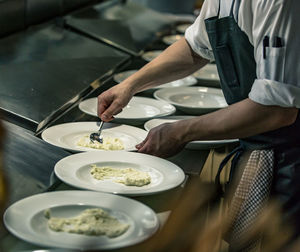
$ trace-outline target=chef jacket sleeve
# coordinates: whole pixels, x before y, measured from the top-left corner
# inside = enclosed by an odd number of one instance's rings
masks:
[[[257,75],[249,95],[250,99],[258,103],[265,105],[275,105],[283,107],[295,107],[300,108],[300,34],[299,30],[300,18],[300,1],[296,0],[282,0],[260,1],[252,1],[252,25],[250,37],[252,36],[252,40],[254,47],[254,54],[257,65],[256,73]],[[240,11],[239,17],[244,14]]]
[[[214,56],[213,53],[208,37],[205,26],[204,20],[209,17],[216,16],[218,11],[218,1],[212,0],[208,1],[205,1],[201,9],[201,11],[199,15],[193,24],[186,30],[185,34],[185,38],[191,47],[193,51],[202,57],[212,61],[214,60]]]

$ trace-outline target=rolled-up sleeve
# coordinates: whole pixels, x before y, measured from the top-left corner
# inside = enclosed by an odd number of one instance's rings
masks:
[[[249,38],[253,41],[255,58],[257,65],[257,78],[254,82],[251,90],[249,94],[250,99],[258,103],[265,105],[275,105],[285,107],[295,107],[300,108],[300,49],[299,51],[300,41],[299,27],[300,19],[300,1],[288,0],[273,0],[269,1],[256,1],[252,6],[255,11],[253,15],[253,21]],[[269,45],[264,47],[264,39],[269,40]],[[246,21],[242,25],[243,30],[247,30]]]
[[[213,53],[208,37],[204,21],[207,18],[217,15],[217,8],[218,6],[217,1],[213,0],[211,1],[205,1],[201,9],[201,11],[199,15],[193,24],[186,30],[185,34],[185,38],[191,47],[193,51],[202,57],[212,61],[214,60],[214,56]]]

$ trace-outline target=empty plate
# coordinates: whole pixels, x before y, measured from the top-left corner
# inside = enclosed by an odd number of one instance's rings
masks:
[[[185,33],[186,29],[190,26],[192,25],[190,24],[181,24],[176,26],[176,31],[180,33]]]
[[[165,44],[170,45],[176,42],[182,38],[183,38],[183,35],[178,35],[179,34],[175,35],[171,35],[165,36],[162,38],[162,40]]]
[[[155,50],[151,51],[148,51],[143,54],[142,55],[141,57],[145,60],[149,62],[151,61],[163,52],[162,50]]]
[[[122,83],[121,82],[126,79],[130,76],[138,71],[139,70],[129,70],[125,71],[118,73],[113,76],[114,81],[118,83]]]
[[[146,239],[155,233],[159,226],[158,218],[152,209],[135,200],[116,195],[97,192],[72,190],[74,191],[66,191],[50,192],[39,194],[20,200],[9,207],[4,214],[4,221],[5,225],[10,232],[19,238],[26,241],[40,246],[75,249],[82,250],[99,250],[120,248],[132,245],[140,242]],[[120,236],[113,238],[109,238],[106,236],[93,236],[52,231],[47,224],[48,219],[44,216],[44,212],[49,209],[53,217],[71,218],[79,215],[80,213],[89,208],[100,208],[106,211],[121,222],[129,225],[128,230]]]
[[[177,80],[167,83],[148,89],[151,90],[155,90],[161,88],[182,87],[180,86],[191,86],[197,84],[197,79],[193,76],[190,76]],[[115,74],[113,78],[114,78],[115,82],[119,83],[123,81],[130,76],[138,71],[139,70],[130,70],[122,72]]]
[[[102,151],[104,150],[86,147],[84,147],[77,144],[82,139],[88,136],[93,132],[96,132],[99,128],[97,122],[74,122],[72,123],[66,123],[53,126],[48,128],[43,132],[41,136],[43,140],[51,144],[68,150],[77,152],[82,151]],[[141,142],[146,138],[147,132],[139,128],[127,125],[120,125],[109,123],[105,123],[101,135],[104,139],[106,137],[113,138],[117,138],[123,143],[125,151],[132,151],[136,150],[135,145]]]
[[[167,116],[173,114],[176,110],[174,106],[164,101],[159,101],[155,99],[135,96],[133,97],[125,108],[123,108],[123,111],[115,116],[114,122],[130,123],[137,124],[143,123],[147,120],[154,118]],[[86,100],[85,100],[79,104],[79,109],[84,112],[88,114],[93,116],[97,116],[97,98],[91,98]]]
[[[180,87],[176,88],[168,88],[158,90],[154,93],[154,97],[160,100],[162,100],[172,104],[178,108],[186,113],[198,115],[214,111],[218,109],[223,108],[227,106],[223,93],[221,89],[205,87]]]
[[[201,150],[208,150],[214,148],[220,147],[226,144],[237,142],[240,141],[237,139],[226,139],[222,140],[217,140],[193,141],[188,143],[185,147],[186,149]],[[158,126],[164,123],[171,123],[175,122],[179,120],[189,119],[195,117],[187,116],[180,116],[182,117],[176,116],[170,116],[170,117],[158,119],[153,119],[148,121],[144,124],[144,128],[148,131],[149,131],[153,128]]]
[[[207,64],[202,68],[194,73],[193,76],[200,80],[207,81],[212,81],[218,83],[220,82],[219,75],[218,76],[217,66],[214,64]]]

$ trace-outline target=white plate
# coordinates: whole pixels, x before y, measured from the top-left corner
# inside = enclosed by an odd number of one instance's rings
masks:
[[[174,105],[179,109],[185,112],[185,113],[198,115],[214,111],[218,109],[223,108],[227,106],[223,93],[221,89],[205,87],[180,87],[176,88],[162,89],[156,91],[154,94],[154,98],[165,101]]]
[[[202,68],[194,73],[193,76],[200,80],[211,81],[220,81],[216,65],[214,64],[207,64]]]
[[[125,71],[115,74],[113,77],[114,81],[118,83],[122,82],[123,81],[133,74],[137,72],[139,70],[127,70],[129,71]]]
[[[159,224],[156,214],[148,207],[137,201],[127,198],[115,195],[88,191],[67,191],[51,192],[39,194],[20,200],[9,207],[4,214],[4,222],[8,230],[17,237],[31,243],[41,246],[75,249],[111,249],[129,246],[140,242],[146,239],[156,232]],[[74,217],[87,208],[96,207],[102,208],[121,221],[130,224],[130,228],[125,233],[118,237],[114,238],[109,238],[105,236],[90,236],[60,232],[55,232],[49,229],[47,225],[47,220],[44,216],[43,212],[47,209],[51,208],[51,213],[56,217]]]
[[[42,134],[42,139],[51,144],[68,150],[77,152],[82,151],[105,151],[101,150],[92,148],[78,146],[77,143],[81,138],[94,132],[98,131],[99,127],[97,122],[75,122],[73,123],[66,123],[53,126],[46,129]],[[132,151],[136,150],[135,145],[139,143],[145,139],[147,132],[139,128],[131,126],[125,125],[118,125],[109,123],[105,123],[102,132],[103,137],[108,136],[106,137],[119,138],[123,142],[125,151]]]
[[[141,195],[152,194],[168,190],[178,186],[184,181],[185,176],[183,171],[176,165],[164,159],[149,155],[139,153],[115,151],[116,152],[100,152],[102,153],[88,152],[75,154],[62,159],[55,166],[54,170],[57,177],[66,183],[73,186],[84,189],[127,195]],[[115,168],[133,168],[139,170],[148,172],[151,178],[151,183],[141,187],[133,186],[129,186],[109,180],[100,180],[94,179],[90,173],[92,163],[98,166],[109,166]]]
[[[148,51],[144,53],[141,57],[145,60],[149,62],[151,61],[158,56],[164,51],[161,50],[155,50],[151,51]]]
[[[187,77],[174,81],[157,86],[158,87],[151,88],[148,90],[156,90],[160,88],[168,88],[186,86],[191,86],[197,84],[197,79],[193,76],[187,76]],[[121,72],[117,74],[113,75],[115,76],[113,77],[115,82],[119,83],[123,81],[130,76],[138,71],[139,70],[130,70],[122,72]]]
[[[177,34],[175,35],[168,35],[163,37],[162,40],[165,44],[170,45],[176,42],[182,38],[183,38],[183,35],[179,35]]]
[[[181,24],[177,26],[176,27],[176,31],[180,32],[181,33],[185,33],[186,29],[190,26],[192,25],[190,24]]]
[[[169,88],[178,87],[191,86],[197,84],[197,81],[195,77],[191,76],[187,76],[187,77],[177,80],[167,83],[160,85],[156,87],[151,88],[151,89],[156,90],[162,88]]]
[[[173,114],[177,110],[174,106],[164,101],[159,101],[155,99],[151,98],[137,97],[133,97],[130,101],[128,105],[124,108],[122,112],[116,115],[114,121],[116,122],[129,123],[133,122],[134,123],[142,123],[149,119],[166,116]],[[91,98],[86,100],[85,100],[79,104],[79,109],[84,112],[88,114],[93,116],[97,116],[97,98]]]
[[[185,147],[185,148],[189,149],[198,150],[202,150],[216,148],[222,146],[226,144],[237,142],[240,141],[237,139],[228,139],[224,140],[220,140],[202,141],[193,141],[188,143]],[[174,116],[170,116],[169,118],[159,119],[153,119],[148,121],[144,124],[144,128],[148,131],[149,131],[153,128],[158,126],[164,123],[170,123],[185,119],[189,119],[192,117],[183,117],[179,119],[174,119],[179,117]]]

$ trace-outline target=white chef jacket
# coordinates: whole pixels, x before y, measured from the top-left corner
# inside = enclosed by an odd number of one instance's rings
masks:
[[[295,107],[300,108],[300,0],[235,0],[234,11],[234,17],[242,31],[246,33],[250,42],[254,48],[254,55],[257,66],[256,70],[257,78],[254,82],[251,90],[249,94],[249,98],[258,103],[265,105],[276,105],[284,107]],[[201,56],[210,60],[214,59],[212,49],[207,36],[204,20],[217,15],[219,6],[219,0],[205,0],[202,8],[200,14],[192,25],[186,30],[185,37],[187,41],[195,52]],[[220,0],[220,17],[229,16],[232,0]],[[266,57],[263,59],[263,40],[265,36],[269,36],[270,40],[270,45],[266,49]],[[276,36],[281,38],[283,47],[272,47]]]

